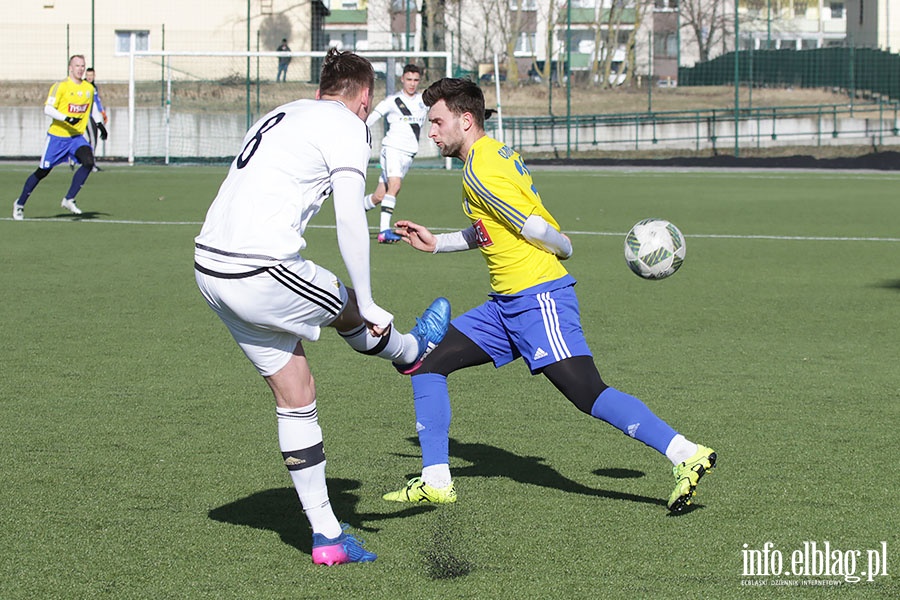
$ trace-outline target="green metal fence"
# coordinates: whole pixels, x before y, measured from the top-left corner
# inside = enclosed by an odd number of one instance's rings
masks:
[[[846,47],[835,47],[804,50],[742,50],[737,53],[731,52],[692,67],[679,67],[678,72],[678,86],[729,85],[737,84],[760,86],[792,86],[808,88],[837,88],[845,90],[852,94],[869,94],[900,101],[900,55],[874,49]]]
[[[697,151],[730,151],[733,147],[756,148],[779,146],[817,146],[851,144],[880,146],[888,142],[897,143],[900,125],[900,103],[881,99],[863,108],[850,106],[846,104],[744,108],[735,113],[733,108],[706,110],[668,111],[602,115],[586,115],[506,118],[503,122],[503,138],[506,143],[524,152],[558,152],[561,147],[577,153],[595,151],[648,151],[668,148]],[[489,134],[500,137],[499,124],[489,119],[486,123]]]

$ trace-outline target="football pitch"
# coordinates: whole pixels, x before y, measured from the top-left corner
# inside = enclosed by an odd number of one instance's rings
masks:
[[[69,216],[58,206],[72,174],[60,166],[31,195],[23,222],[11,221],[11,205],[33,165],[4,165],[0,169],[6,201],[0,222],[2,329],[0,396],[0,597],[6,599],[279,598],[523,598],[900,598],[900,468],[900,174],[868,172],[532,170],[544,202],[574,242],[574,256],[565,264],[577,280],[584,330],[606,383],[637,396],[684,435],[719,451],[719,467],[701,482],[693,511],[670,517],[664,505],[674,483],[666,458],[574,408],[542,377],[531,377],[521,361],[498,370],[486,365],[450,376],[454,414],[450,449],[459,502],[446,506],[408,506],[380,500],[420,470],[410,383],[384,362],[356,354],[331,331],[306,347],[316,379],[332,505],[379,559],[371,564],[318,568],[310,560],[311,535],[278,451],[272,395],[195,289],[192,264],[193,241],[226,167],[111,166],[91,176],[78,198],[83,216]],[[479,252],[434,255],[373,243],[378,214],[370,213],[374,296],[406,331],[433,297],[447,296],[456,315],[484,301],[490,285]],[[665,281],[641,281],[624,264],[624,232],[645,217],[668,218],[685,234],[688,255],[680,272]],[[405,182],[395,214],[446,232],[468,226],[460,208],[460,171],[413,170]],[[312,222],[304,255],[343,276],[330,200]]]

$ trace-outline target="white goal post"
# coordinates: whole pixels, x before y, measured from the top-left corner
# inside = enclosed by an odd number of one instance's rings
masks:
[[[134,164],[136,156],[149,156],[168,165],[171,159],[189,160],[193,157],[200,161],[232,158],[248,128],[259,114],[251,120],[251,97],[255,91],[258,106],[260,97],[259,59],[268,59],[266,65],[274,65],[279,57],[321,59],[326,56],[326,51],[306,52],[239,51],[235,52],[140,51],[132,50],[129,54],[128,108],[128,163]],[[200,80],[225,82],[234,96],[244,100],[239,111],[236,105],[216,111],[200,103],[184,113],[173,111],[173,85],[184,87],[197,84]],[[397,73],[386,72],[399,61],[411,61],[417,59],[436,59],[436,69],[443,67],[443,76],[452,77],[452,61],[450,52],[359,51],[359,55],[384,68],[384,77],[391,81]],[[279,84],[264,76],[263,81],[270,93],[290,93],[290,85]],[[426,152],[436,152],[426,138],[420,148]],[[137,105],[146,102],[149,96],[156,98],[154,106]],[[256,66],[255,80],[250,79],[254,59]],[[445,168],[451,168],[451,158],[444,161]],[[310,70],[315,69],[315,61],[311,61]],[[266,101],[274,101],[275,97],[267,97]],[[271,108],[285,102],[278,101]],[[257,86],[251,91],[251,83]]]

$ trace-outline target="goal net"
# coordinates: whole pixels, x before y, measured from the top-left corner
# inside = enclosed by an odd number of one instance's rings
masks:
[[[229,163],[240,149],[241,140],[251,125],[262,116],[279,105],[301,98],[313,98],[318,85],[318,75],[326,52],[217,52],[135,51],[130,54],[128,93],[128,162],[183,163],[190,162]],[[399,89],[398,79],[405,64],[413,63],[423,68],[423,89],[431,81],[451,75],[450,52],[358,52],[371,62],[376,72],[374,102]],[[415,166],[444,166],[437,149],[428,139],[423,137]],[[374,161],[379,155],[384,123],[372,126]],[[285,81],[278,81],[278,60],[290,56]]]

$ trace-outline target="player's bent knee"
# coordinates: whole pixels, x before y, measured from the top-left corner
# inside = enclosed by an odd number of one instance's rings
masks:
[[[50,169],[39,168],[35,170],[34,174],[35,178],[39,181],[43,179],[50,173]]]
[[[591,356],[576,356],[547,366],[543,369],[543,373],[560,392],[581,411],[589,415],[598,396],[608,387],[603,381]]]
[[[87,146],[83,146],[75,152],[75,156],[84,168],[93,169],[95,162],[94,156],[92,150]]]
[[[446,335],[441,342],[425,359],[415,374],[435,373],[446,377],[454,371],[491,362],[491,357],[482,349],[470,339],[464,335],[451,324]]]

